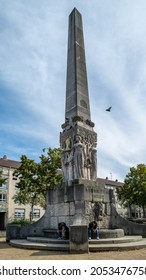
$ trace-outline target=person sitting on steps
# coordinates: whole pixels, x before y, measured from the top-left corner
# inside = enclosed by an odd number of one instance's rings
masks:
[[[59,223],[58,224],[58,228],[57,232],[58,236],[58,240],[65,239],[69,239],[69,229],[65,223],[63,222]]]
[[[95,235],[97,240],[99,240],[99,235],[98,226],[96,221],[93,221],[89,223],[88,232],[88,239],[91,239],[93,235]]]

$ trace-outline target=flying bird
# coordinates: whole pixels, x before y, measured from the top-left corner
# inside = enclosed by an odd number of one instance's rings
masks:
[[[113,107],[110,107],[105,110],[108,112],[110,112],[112,108]]]

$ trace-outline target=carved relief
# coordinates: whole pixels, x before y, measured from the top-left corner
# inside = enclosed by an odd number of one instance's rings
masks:
[[[71,150],[71,140],[69,136],[67,139],[66,137],[65,144],[65,150],[67,151]]]
[[[86,122],[86,124],[92,127],[96,126],[95,125],[92,121],[87,119]]]
[[[85,178],[85,174],[84,170],[85,164],[85,151],[83,141],[81,136],[80,135],[76,135],[75,137],[74,144],[74,178],[77,179],[81,178]]]
[[[71,127],[73,128],[69,130],[71,131],[66,131],[60,134],[60,139],[61,147],[63,151],[62,160],[62,167],[64,179],[65,181],[77,179],[81,179],[96,180],[97,164],[97,153],[96,149],[97,139],[97,134],[94,132],[77,125],[76,127]]]
[[[91,168],[90,179],[92,180],[96,180],[97,176],[97,156],[96,143],[93,143],[93,145],[90,149],[90,154]]]
[[[74,122],[78,122],[77,121],[83,122],[83,117],[81,116],[76,116],[72,118],[73,123]]]
[[[65,181],[69,181],[73,179],[73,155],[72,151],[69,151],[63,150],[62,155],[62,166],[63,176],[65,180]]]
[[[105,213],[104,204],[101,202],[96,202],[93,207],[93,211],[95,216],[95,220],[102,220],[105,215]]]

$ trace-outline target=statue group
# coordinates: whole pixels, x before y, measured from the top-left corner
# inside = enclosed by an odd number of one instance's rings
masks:
[[[62,167],[64,179],[64,181],[68,181],[76,179],[81,179],[96,180],[97,174],[97,158],[96,141],[87,135],[88,136],[84,137],[78,134],[76,134],[73,139],[69,137],[65,140],[65,144],[63,148],[62,159]]]

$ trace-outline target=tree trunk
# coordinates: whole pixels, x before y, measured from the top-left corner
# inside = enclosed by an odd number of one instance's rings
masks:
[[[31,206],[30,217],[30,225],[32,223],[33,219],[33,210],[34,204],[32,202]]]
[[[145,205],[142,206],[143,212],[143,218],[146,218],[146,210]]]
[[[129,215],[131,219],[132,217],[132,208],[130,204],[129,206]]]

